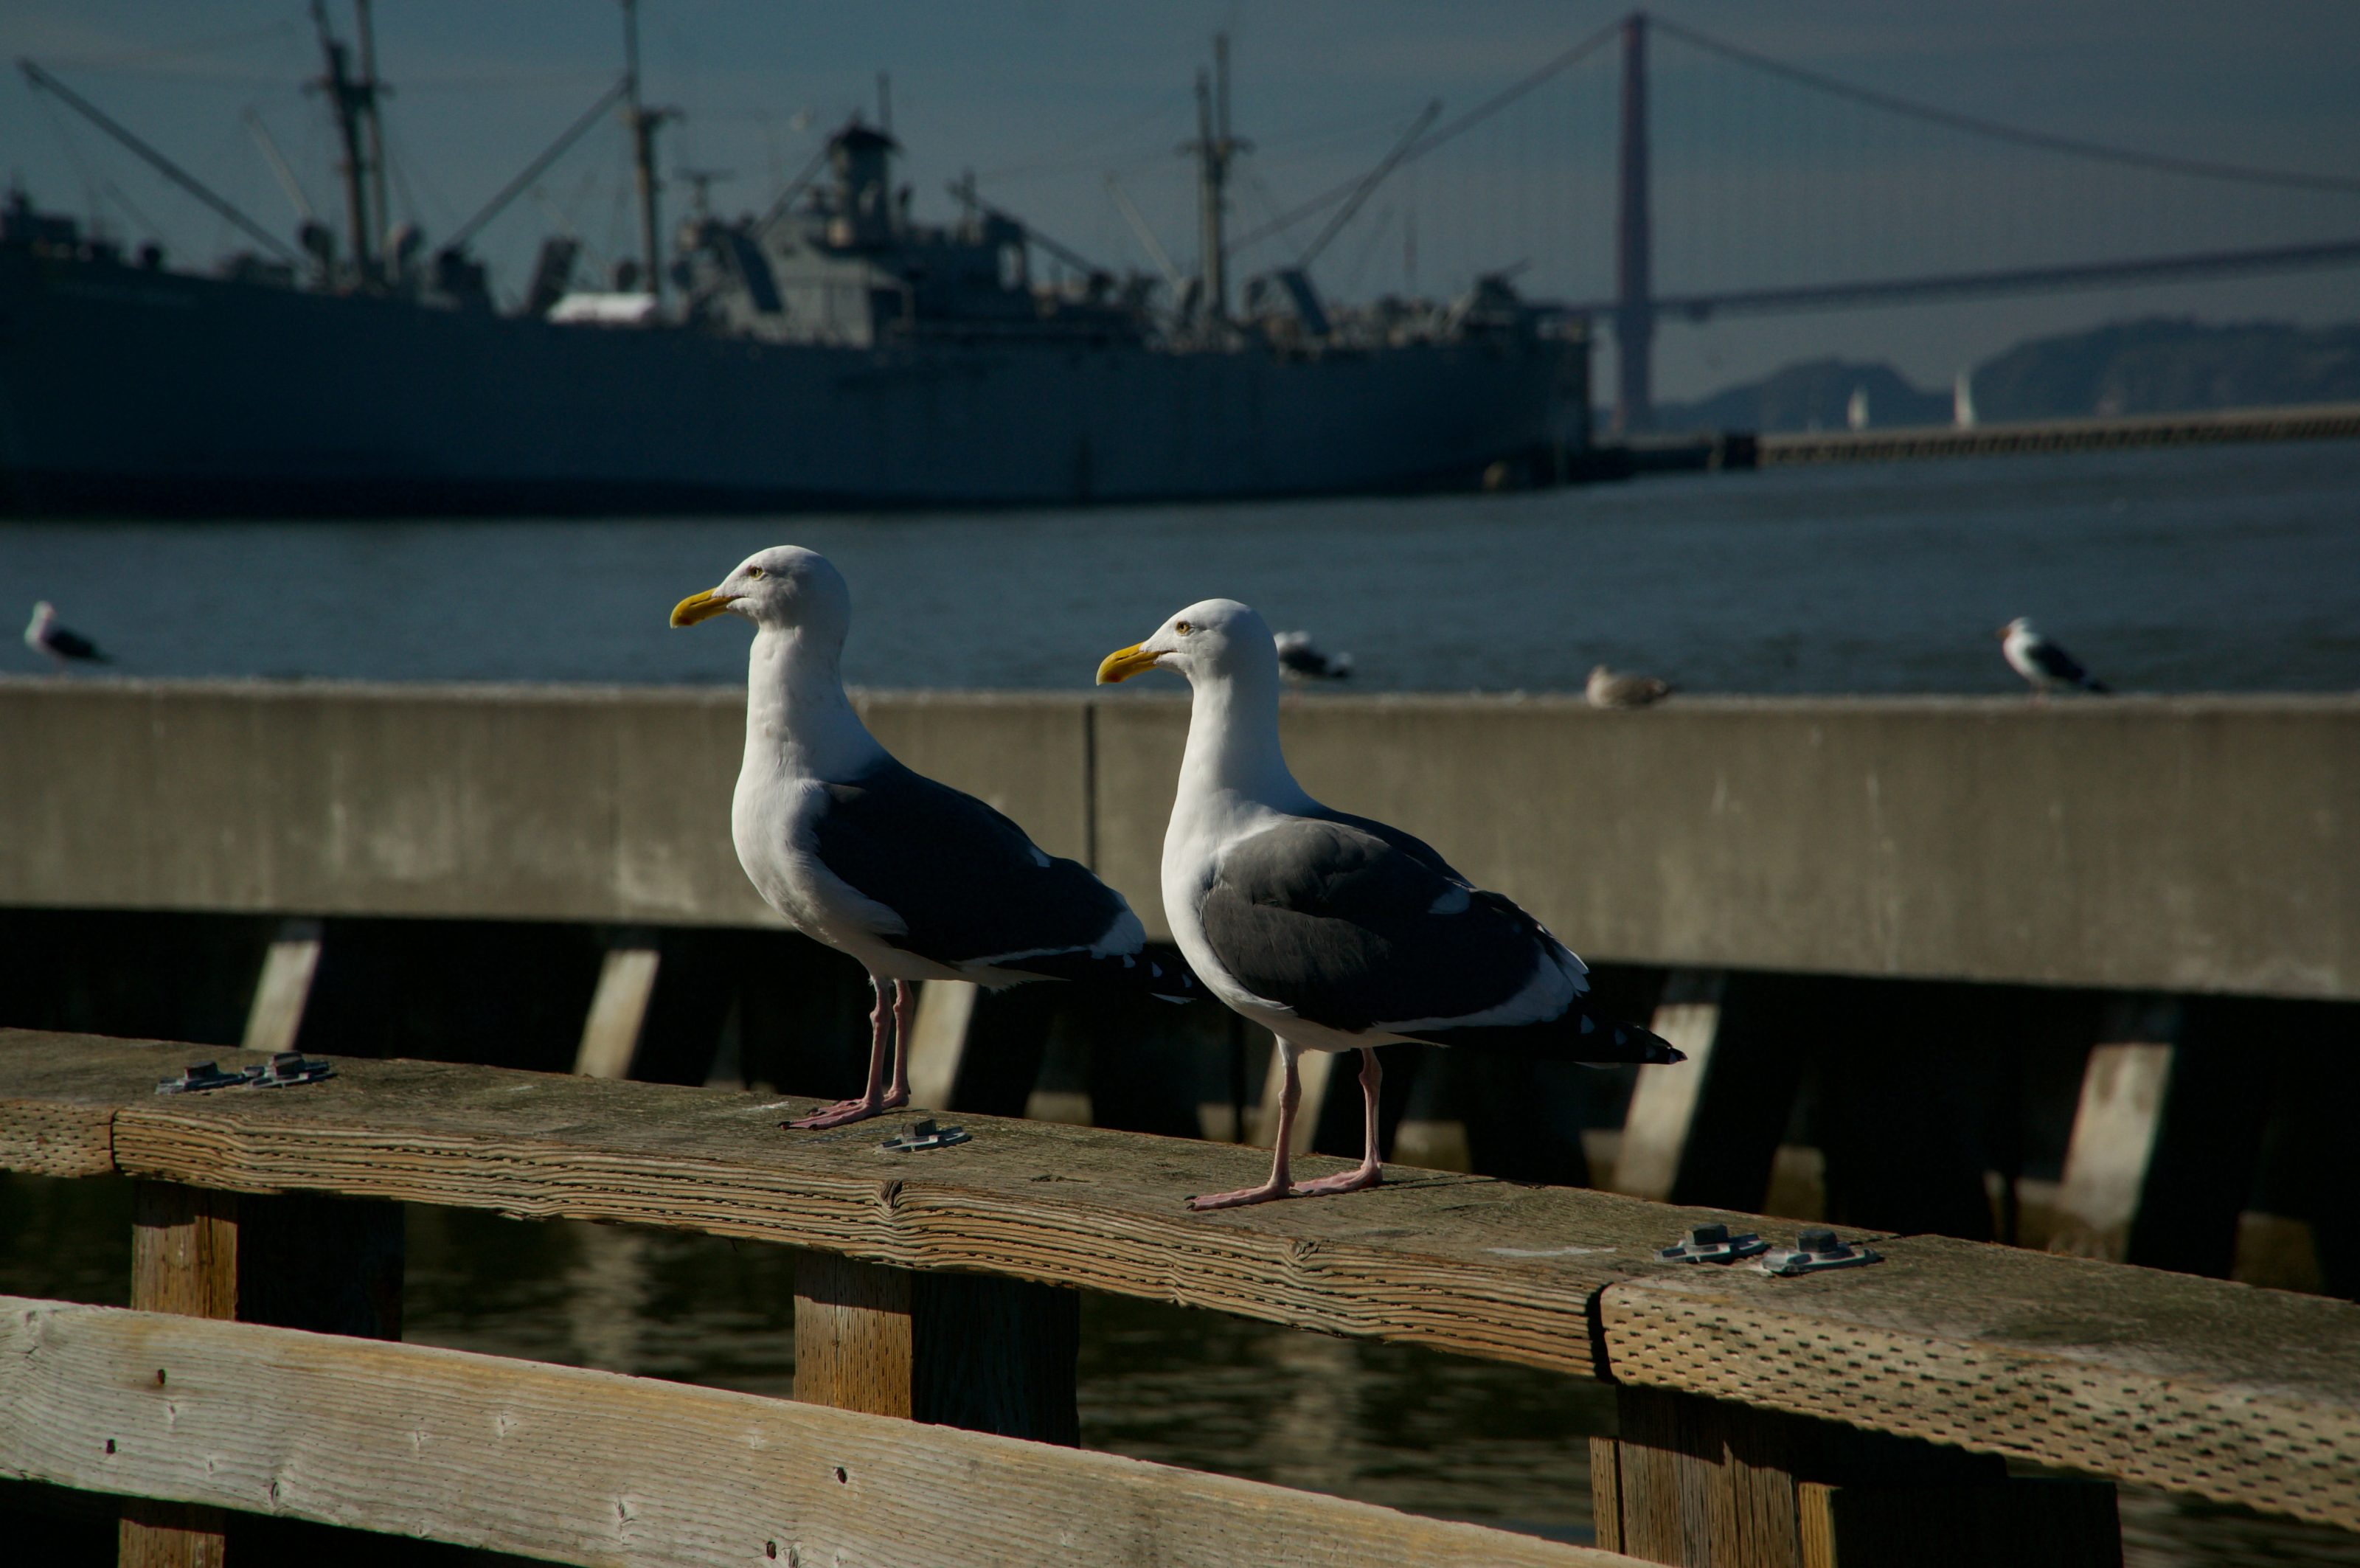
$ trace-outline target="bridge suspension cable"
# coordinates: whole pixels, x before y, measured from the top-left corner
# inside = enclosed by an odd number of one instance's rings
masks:
[[[2322,175],[2158,154],[2016,126],[1891,95],[1766,56],[1644,12],[1652,27],[1703,50],[1818,90],[1896,114],[2034,148],[2188,176],[2257,185],[2360,195],[2360,177]]]

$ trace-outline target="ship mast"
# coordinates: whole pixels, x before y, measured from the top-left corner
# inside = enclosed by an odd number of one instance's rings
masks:
[[[392,226],[387,188],[387,166],[379,97],[386,90],[377,75],[371,0],[354,0],[358,51],[360,106],[366,132],[372,214],[372,254],[384,261]]]
[[[1237,153],[1251,150],[1251,145],[1230,136],[1229,38],[1225,31],[1215,36],[1215,67],[1210,78],[1201,69],[1196,77],[1199,137],[1181,150],[1194,154],[1198,161],[1200,213],[1200,272],[1208,318],[1217,322],[1228,319],[1228,306],[1224,225],[1229,163]]]
[[[661,303],[662,296],[662,275],[660,264],[658,202],[661,187],[656,171],[655,141],[657,131],[665,121],[678,117],[677,110],[644,107],[641,100],[636,0],[621,0],[625,24],[626,61],[624,117],[632,143],[639,213],[644,289]]]
[[[326,60],[326,74],[313,85],[327,92],[345,155],[338,168],[345,185],[349,236],[355,276],[365,284],[375,281],[378,271],[369,188],[374,183],[382,203],[382,160],[373,170],[364,135],[364,122],[374,127],[377,84],[373,71],[365,64],[360,78],[352,76],[347,47],[333,36],[322,0],[312,0],[311,12]],[[359,1],[365,28],[366,16],[366,0]],[[366,141],[380,140],[372,128]]]

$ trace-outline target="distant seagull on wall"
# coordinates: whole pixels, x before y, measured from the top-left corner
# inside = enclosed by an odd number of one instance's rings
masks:
[[[1308,632],[1297,630],[1273,633],[1273,642],[1283,674],[1293,681],[1347,679],[1351,674],[1352,660],[1350,653],[1329,654],[1313,646]]]
[[[36,604],[22,638],[28,648],[49,658],[60,670],[74,663],[107,663],[112,662],[92,641],[59,624],[53,605],[46,599]]]
[[[1590,707],[1601,708],[1633,708],[1652,705],[1671,694],[1676,689],[1670,683],[1653,676],[1614,670],[1601,663],[1590,671],[1584,692]]]
[[[2061,646],[2042,635],[2028,618],[2017,618],[1997,630],[1995,635],[2002,640],[2004,655],[2009,665],[2026,679],[2038,697],[2061,687],[2078,688],[2095,694],[2110,694],[2111,688],[2096,678]]]

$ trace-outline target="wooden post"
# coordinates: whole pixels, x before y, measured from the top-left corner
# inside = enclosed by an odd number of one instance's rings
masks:
[[[2058,1196],[2058,1223],[2049,1249],[2120,1261],[2125,1257],[2160,1129],[2180,1030],[2180,1010],[2164,1000],[2119,1004],[2110,1008],[2098,1043],[2092,1046],[2084,1070]]]
[[[650,937],[638,935],[616,940],[606,951],[576,1054],[574,1070],[579,1076],[611,1079],[628,1078],[660,970],[660,952]]]
[[[1675,970],[1666,979],[1650,1026],[1689,1057],[1682,1065],[1641,1067],[1625,1123],[1612,1190],[1660,1201],[1759,1211],[1800,1080],[1804,1056],[1800,1019],[1829,1002],[1819,982],[1793,978]]]
[[[243,1041],[245,1048],[277,1052],[294,1049],[322,951],[322,927],[318,920],[292,919],[283,922],[267,951],[249,1011]]]
[[[237,1196],[150,1180],[135,1184],[131,1308],[224,1320],[236,1317],[238,1253]],[[125,1504],[118,1530],[118,1568],[224,1568],[226,1551],[224,1513],[215,1508],[139,1500]]]
[[[906,1270],[807,1251],[796,1259],[796,1399],[1071,1446],[1078,1445],[1076,1370],[1078,1343],[1078,1294],[1071,1290],[989,1277]]]
[[[135,1184],[131,1307],[140,1310],[396,1340],[399,1339],[403,1212],[398,1203],[316,1196],[254,1197],[143,1179]],[[124,1505],[118,1533],[118,1568],[224,1568],[226,1559],[225,1522],[220,1508],[136,1500]]]
[[[975,983],[955,981],[922,981],[907,1051],[912,1109],[951,1110],[980,989]]]
[[[2060,1492],[2046,1483],[2011,1481],[2000,1458],[1672,1391],[1624,1386],[1617,1389],[1620,1436],[1592,1441],[1593,1511],[1601,1547],[1653,1563],[1721,1568],[1894,1568],[1903,1564],[2006,1562],[2049,1568],[2117,1568],[2121,1554],[2110,1483],[2070,1484]],[[1996,1552],[1956,1552],[1961,1540],[2005,1546]],[[1922,1528],[1900,1528],[1913,1508]]]

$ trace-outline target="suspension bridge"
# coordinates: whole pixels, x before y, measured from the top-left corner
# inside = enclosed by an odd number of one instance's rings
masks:
[[[1655,344],[1660,323],[2350,267],[2360,262],[2360,177],[2274,170],[2120,147],[2025,127],[1855,85],[1641,11],[1596,30],[1467,110],[1437,125],[1430,110],[1373,173],[1338,183],[1236,233],[1229,252],[1328,249],[1337,214],[1372,208],[1347,286],[1363,279],[1373,250],[1398,233],[1403,282],[1512,270],[1525,293],[1612,327],[1616,345],[1615,428],[1635,433],[1652,425]]]

